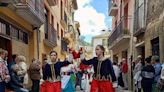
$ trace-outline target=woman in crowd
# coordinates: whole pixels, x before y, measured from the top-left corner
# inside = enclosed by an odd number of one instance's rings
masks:
[[[63,91],[61,89],[61,75],[60,73],[61,67],[65,66],[70,64],[70,60],[72,62],[72,59],[68,58],[69,60],[67,61],[62,61],[64,62],[58,61],[57,56],[57,52],[55,51],[51,51],[50,54],[50,59],[46,65],[45,64],[45,69],[43,70],[44,72],[43,79],[46,80],[41,86],[41,92],[59,92]]]
[[[8,69],[6,63],[5,65],[5,60],[6,54],[5,53],[6,51],[0,48],[0,92],[5,92],[6,84],[7,83],[9,82],[10,78]]]
[[[97,45],[96,48],[96,52],[95,50],[97,57],[95,57],[89,60],[86,60],[82,51],[81,50],[81,55],[80,57],[82,61],[83,64],[89,65],[93,65],[94,69],[94,73],[93,78],[91,85],[91,89],[90,92],[114,92],[114,90],[112,84],[110,80],[112,80],[113,83],[114,81],[115,83],[116,79],[113,68],[112,61],[111,63],[110,59],[104,57],[105,48],[101,45]],[[111,78],[113,79],[110,79]]]
[[[135,66],[133,72],[134,77],[133,80],[134,78],[135,88],[135,92],[141,92],[141,79],[142,79],[141,75],[141,71],[143,67],[141,55],[139,55],[135,61]]]
[[[29,74],[32,81],[32,92],[39,92],[39,90],[40,86],[39,88],[40,84],[41,74],[40,73],[41,65],[39,60],[37,60],[33,59],[32,62],[31,66],[30,64],[29,73],[31,74]]]
[[[13,64],[15,65],[12,65],[10,74],[11,76],[11,83],[10,81],[11,86],[14,90],[16,92],[30,92],[28,90],[23,87],[24,86],[23,83],[23,79],[22,75],[18,74],[21,70],[21,69],[17,64]]]
[[[141,72],[142,80],[141,82],[142,86],[144,92],[154,92],[152,90],[152,86],[154,79],[155,74],[155,70],[153,66],[151,64],[151,56],[147,57],[145,60],[145,64],[146,64],[143,68]]]
[[[28,82],[28,75],[27,71],[28,67],[27,69],[27,64],[24,62],[26,62],[26,58],[24,56],[20,55],[19,54],[17,61],[16,62],[20,68],[20,71],[18,71],[18,75],[22,75],[23,79],[23,84],[24,88],[27,88]]]

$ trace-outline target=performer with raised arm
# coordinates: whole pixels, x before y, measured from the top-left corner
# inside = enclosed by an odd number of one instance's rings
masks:
[[[61,72],[61,67],[68,65],[72,62],[73,58],[71,60],[70,55],[68,59],[68,60],[61,62],[62,61],[58,61],[57,56],[57,52],[55,51],[51,51],[50,54],[50,59],[46,65],[45,64],[45,69],[43,70],[44,72],[43,78],[45,81],[41,86],[41,92],[62,92],[61,85],[61,77],[60,70]]]
[[[97,45],[95,50],[96,52],[96,56],[98,57],[95,57],[89,60],[86,60],[84,55],[82,51],[81,52],[80,58],[81,58],[83,64],[89,65],[93,65],[94,69],[94,73],[93,78],[91,85],[91,89],[90,92],[114,92],[114,89],[112,83],[116,81],[116,78],[114,72],[112,63],[110,59],[109,58],[105,58],[104,56],[105,48],[101,45]],[[112,82],[110,81],[112,80]]]

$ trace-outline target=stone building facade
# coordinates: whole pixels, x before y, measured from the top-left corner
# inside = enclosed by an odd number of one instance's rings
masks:
[[[160,57],[160,61],[163,62],[164,60],[164,0],[156,0],[156,2],[153,1],[155,0],[149,0],[147,3],[147,14],[146,25],[147,23],[145,34],[145,56],[154,55],[159,55]]]

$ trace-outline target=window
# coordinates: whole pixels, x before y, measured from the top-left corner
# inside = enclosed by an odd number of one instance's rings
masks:
[[[102,43],[105,47],[107,45],[107,41],[108,40],[104,39],[103,38]]]
[[[65,37],[64,36],[62,28],[61,31],[61,38]]]
[[[41,0],[33,0],[35,3],[35,9],[38,13],[39,11],[39,3],[40,5],[39,1]]]
[[[24,32],[23,35],[23,42],[27,44],[28,44],[28,34]],[[39,32],[40,32],[40,31],[39,30]]]
[[[54,17],[55,16],[51,15],[51,23],[54,28]]]
[[[58,40],[60,38],[59,33],[59,24],[57,22],[57,32]]]
[[[19,40],[23,42],[23,32],[21,31],[19,31]]]
[[[17,39],[18,41],[19,37],[19,30],[16,28],[12,26],[10,26],[10,29],[12,38]]]
[[[0,34],[5,34],[6,36],[6,24],[5,24],[1,22],[0,23]]]
[[[12,37],[12,38],[22,42],[26,44],[28,44],[28,33],[25,32],[10,24],[4,21],[3,22],[5,23],[0,22],[0,34],[4,34],[9,36]]]
[[[151,39],[152,51],[152,55],[156,55],[160,56],[160,52],[159,49],[160,51],[159,46],[159,37],[156,38],[152,40]]]
[[[61,8],[60,6],[61,10],[60,13],[61,11],[61,21],[63,18],[63,4],[61,0]]]

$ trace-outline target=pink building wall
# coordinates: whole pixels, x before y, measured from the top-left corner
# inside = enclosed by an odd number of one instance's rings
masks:
[[[126,16],[130,17],[129,18],[126,23],[127,24],[127,28],[130,30],[132,30],[132,28],[133,20],[132,20],[134,12],[134,0],[132,0],[114,0],[112,1],[116,3],[118,7],[118,11],[116,15],[117,16],[113,16],[112,21],[112,30],[116,29],[114,28],[117,27],[118,24],[121,19],[121,17],[126,15]],[[121,5],[121,1],[122,1],[122,8]],[[127,7],[126,9],[124,8]]]

